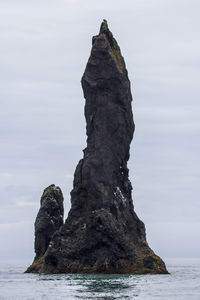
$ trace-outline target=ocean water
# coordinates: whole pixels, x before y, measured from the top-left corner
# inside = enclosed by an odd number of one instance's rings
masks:
[[[123,299],[154,300],[158,299],[163,300],[200,300],[200,260],[178,260],[167,260],[167,267],[170,274],[166,275],[102,275],[70,274],[48,275],[26,274],[23,273],[30,262],[12,262],[8,263],[4,262],[0,262],[0,299],[3,300],[11,299],[18,300],[63,299],[77,300],[92,299],[106,300]]]

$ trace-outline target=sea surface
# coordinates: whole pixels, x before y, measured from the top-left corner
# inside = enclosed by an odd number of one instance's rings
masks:
[[[200,300],[200,260],[182,259],[175,260],[166,260],[167,267],[170,274],[168,275],[88,275],[84,274],[72,275],[67,274],[53,275],[47,275],[25,274],[23,273],[30,262],[0,262],[0,300],[9,299],[20,300],[61,299],[80,300],[89,299],[109,300],[120,299],[154,300],[158,299],[163,300]]]

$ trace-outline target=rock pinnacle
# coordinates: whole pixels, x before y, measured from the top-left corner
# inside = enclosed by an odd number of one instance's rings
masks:
[[[28,272],[45,273],[120,273],[124,274],[167,273],[164,262],[152,251],[147,242],[144,224],[135,213],[132,198],[132,187],[129,177],[129,171],[127,167],[130,146],[135,128],[132,111],[132,98],[127,70],[119,47],[108,27],[107,21],[103,19],[99,34],[92,38],[92,50],[81,81],[85,100],[85,109],[87,144],[83,157],[79,162],[75,170],[73,186],[71,193],[71,208],[64,224],[59,227],[52,237],[44,253],[29,267]]]

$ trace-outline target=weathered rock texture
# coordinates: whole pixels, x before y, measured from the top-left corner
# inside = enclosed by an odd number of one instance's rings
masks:
[[[32,265],[31,271],[35,271],[34,270],[35,261],[37,263],[44,254],[49,246],[54,234],[63,224],[63,216],[64,212],[63,205],[63,197],[62,192],[60,188],[53,185],[51,185],[45,189],[41,198],[40,204],[41,206],[37,215],[35,222],[35,251],[36,255],[34,261]]]
[[[134,211],[131,195],[132,187],[128,177],[127,162],[129,158],[129,150],[134,131],[134,125],[131,104],[132,99],[126,67],[118,45],[104,20],[101,26],[99,34],[93,38],[92,50],[82,80],[82,85],[86,101],[85,108],[85,114],[87,126],[87,147],[84,151],[84,157],[79,162],[74,175],[74,185],[71,194],[71,209],[64,225],[54,234],[50,244],[43,256],[36,260],[34,266],[29,268],[29,272],[62,273],[168,273],[164,263],[149,247],[146,240],[145,227]]]

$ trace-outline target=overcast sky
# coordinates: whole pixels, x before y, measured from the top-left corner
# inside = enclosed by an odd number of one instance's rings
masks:
[[[135,135],[131,147],[131,158],[129,162],[130,176],[133,187],[133,199],[136,212],[146,225],[147,239],[153,250],[164,258],[173,257],[200,257],[200,243],[199,239],[200,221],[200,205],[199,201],[200,187],[199,153],[200,149],[200,104],[199,100],[200,92],[200,41],[199,37],[200,23],[200,2],[196,0],[61,0],[55,1],[45,0],[0,0],[0,137],[1,141],[0,154],[0,259],[33,259],[34,223],[43,189],[53,183],[61,187],[65,198],[65,217],[70,206],[70,192],[72,188],[73,173],[86,145],[84,110],[84,100],[80,81],[90,53],[92,36],[98,33],[102,19],[107,19],[110,28],[118,42],[125,60],[131,82],[133,98],[133,110],[136,127]]]

